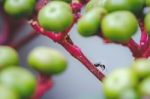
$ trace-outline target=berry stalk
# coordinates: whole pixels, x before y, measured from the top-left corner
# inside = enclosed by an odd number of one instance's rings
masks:
[[[50,77],[46,75],[40,74],[39,75],[39,76],[37,80],[37,87],[35,93],[32,98],[33,99],[40,99],[48,90],[52,88],[53,84],[53,83]]]
[[[96,68],[94,64],[90,62],[82,52],[78,46],[74,45],[69,36],[63,41],[59,43],[73,56],[73,57],[77,59],[83,64],[84,64],[85,67],[93,74],[101,81],[102,81],[105,76],[105,75]]]
[[[34,31],[31,32],[31,33],[24,37],[14,43],[9,44],[9,46],[11,46],[16,49],[18,49],[27,44],[29,43],[27,42],[29,42],[38,36],[38,35],[39,34]]]
[[[148,44],[148,35],[145,29],[143,20],[141,20],[140,19],[139,24],[141,31],[141,33],[140,46],[142,52],[143,52],[147,49],[148,45],[147,42]]]
[[[0,35],[0,45],[3,44],[5,44],[8,39],[9,34],[10,30],[9,32],[10,28],[10,25],[6,15],[4,13],[1,7],[0,8],[0,13],[2,18],[4,22],[3,23],[3,29],[4,30],[0,31],[1,32]]]
[[[129,48],[132,53],[132,55],[136,58],[138,58],[142,56],[139,45],[132,39],[130,40],[129,41],[126,46]]]

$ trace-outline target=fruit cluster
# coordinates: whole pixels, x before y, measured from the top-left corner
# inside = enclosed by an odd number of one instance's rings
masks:
[[[144,58],[139,58],[141,59],[136,59],[133,63],[130,68],[120,68],[116,70],[111,73],[104,79],[103,84],[104,84],[103,87],[104,93],[106,97],[106,99],[149,99],[150,97],[150,61]]]
[[[20,66],[19,65],[19,58],[18,54],[15,49],[12,48],[7,46],[0,46],[0,87],[0,99],[25,99],[30,98],[33,96],[33,99],[34,99],[34,97],[33,95],[36,93],[36,88],[38,83],[36,80],[35,76],[28,70]],[[66,69],[67,63],[67,62],[64,56],[59,52],[53,49],[46,47],[39,47],[33,49],[28,56],[28,62],[31,68],[38,71],[40,73],[48,76],[49,77],[53,75],[58,74],[62,72]],[[37,99],[37,97],[35,97],[35,99]],[[48,87],[50,86],[45,86]]]
[[[83,36],[90,36],[95,35],[101,31],[103,36],[111,41],[116,42],[123,43],[128,42],[131,38],[136,32],[138,28],[138,22],[137,18],[142,18],[142,20],[144,16],[144,20],[145,27],[149,35],[150,31],[150,27],[149,23],[150,19],[150,12],[149,12],[145,14],[143,13],[144,9],[145,8],[150,6],[149,4],[150,0],[119,0],[121,1],[115,0],[90,0],[85,7],[85,13],[78,22],[78,29],[79,33]]]
[[[150,14],[149,12],[144,15],[143,11],[145,7],[149,7],[149,0],[120,0],[119,2],[116,0],[91,0],[86,4],[85,8],[85,12],[86,12],[79,20],[77,24],[77,26],[79,33],[83,36],[91,36],[96,34],[102,31],[102,33],[103,37],[107,38],[111,41],[115,42],[119,42],[123,43],[128,42],[131,38],[136,32],[138,28],[138,22],[137,18],[143,18],[144,16],[144,21],[145,27],[149,35],[150,31],[150,23],[149,25],[150,18]],[[66,30],[73,22],[74,17],[73,14],[72,10],[69,4],[64,2],[65,1],[59,1],[55,0],[48,3],[43,7],[39,10],[37,17],[39,23],[41,27],[48,31],[53,31],[56,33],[58,33]],[[5,12],[12,16],[19,17],[24,16],[22,17],[29,16],[33,13],[35,7],[36,1],[34,0],[19,0],[16,2],[13,0],[6,0],[4,3],[4,8]]]
[[[149,78],[142,75],[148,75],[149,71],[148,64],[147,60],[141,59],[142,60],[137,60],[134,64],[140,63],[137,66],[133,65],[133,69],[121,69],[117,71],[113,74],[109,76],[104,79],[105,75],[100,70],[96,68],[94,64],[87,59],[78,46],[75,45],[69,36],[69,32],[74,24],[77,23],[77,29],[80,34],[85,37],[96,35],[100,37],[105,41],[110,42],[122,44],[124,46],[129,47],[135,58],[148,58],[150,55],[150,13],[148,9],[150,8],[150,0],[4,0],[0,2],[0,13],[3,13],[5,19],[5,15],[11,20],[10,24],[16,24],[13,20],[17,21],[24,20],[28,21],[28,22],[37,33],[35,33],[28,38],[24,40],[20,43],[16,45],[11,44],[9,40],[3,40],[0,36],[0,44],[5,44],[13,47],[17,49],[23,43],[27,41],[32,38],[39,33],[48,37],[61,45],[74,57],[84,64],[90,72],[92,72],[100,81],[104,81],[104,91],[107,97],[113,99],[121,98],[126,99],[137,99],[146,95],[149,95],[148,91],[145,87],[149,86]],[[40,47],[32,51],[29,56],[28,61],[31,67],[36,70],[43,74],[47,75],[51,75],[60,73],[65,70],[67,65],[66,61],[62,55],[56,51],[45,48]],[[18,61],[17,55],[12,50],[12,57],[8,57],[8,55],[2,55],[8,59],[0,59],[0,66],[5,69],[2,72],[8,69],[12,74],[7,74],[13,76],[14,74],[16,78],[16,72],[12,72],[18,68],[10,69],[10,67],[13,68],[12,65],[17,65]],[[139,26],[141,30],[140,44],[136,43],[132,38],[138,29]],[[3,82],[7,84],[7,80],[11,86],[17,86],[17,90],[21,92],[27,89],[20,89],[19,84],[13,85],[13,80],[9,82],[5,77]],[[6,32],[12,32],[13,30],[8,31],[8,23],[5,30],[7,39],[11,36]],[[29,93],[20,93],[23,98],[25,96]],[[136,84],[140,84],[140,87],[137,88]],[[83,14],[81,12],[83,6]],[[9,48],[6,50],[4,51],[9,51]],[[1,41],[7,41],[2,43]]]

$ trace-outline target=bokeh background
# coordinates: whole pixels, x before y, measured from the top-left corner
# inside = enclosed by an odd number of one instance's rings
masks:
[[[42,99],[104,99],[102,89],[103,84],[84,67],[80,62],[75,59],[66,51],[59,44],[55,43],[47,37],[41,35],[34,39],[28,44],[24,46],[19,50],[20,58],[20,64],[25,67],[28,68],[27,60],[27,56],[30,51],[35,47],[40,46],[48,46],[52,48],[54,48],[62,52],[68,60],[68,67],[66,71],[62,74],[61,75],[53,76],[52,78],[54,82],[54,87],[48,92],[44,95]],[[94,36],[96,37],[85,38],[80,36],[77,31],[76,29],[76,25],[74,25],[74,26],[70,32],[70,35],[74,43],[79,46],[87,57],[94,63],[100,63],[105,64],[106,68],[103,72],[107,75],[109,73],[113,70],[117,68],[130,66],[134,59],[129,49],[120,45],[114,44],[104,44],[101,38]],[[20,29],[20,31],[18,31],[18,35],[16,36],[16,40],[22,37],[32,30],[30,26],[26,25],[25,27]],[[137,35],[134,36],[134,38],[138,43],[139,37],[139,30],[137,34]],[[0,18],[0,32],[2,29],[2,25],[3,25],[1,17]]]

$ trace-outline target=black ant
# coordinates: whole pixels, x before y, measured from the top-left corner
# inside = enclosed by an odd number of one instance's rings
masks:
[[[106,66],[100,63],[96,63],[95,65],[94,63],[95,67],[99,67],[103,70],[105,70],[106,67],[104,67]]]

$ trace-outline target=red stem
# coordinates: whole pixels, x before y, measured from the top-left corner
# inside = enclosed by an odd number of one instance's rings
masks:
[[[120,44],[129,48],[132,53],[132,55],[136,58],[142,57],[142,52],[141,54],[140,46],[132,39],[131,39],[126,43],[125,44],[116,42],[112,42],[108,39],[104,37],[102,31],[99,35],[98,33],[98,37],[103,38],[103,42],[106,43],[113,43]]]
[[[10,26],[9,22],[6,15],[4,14],[1,7],[0,8],[0,13],[2,17],[4,22],[3,23],[3,29],[2,30],[4,31],[1,31],[0,36],[0,45],[3,44],[5,44],[7,42],[9,34]]]
[[[78,0],[83,4],[85,4],[91,0]]]
[[[147,43],[148,40],[148,35],[145,29],[143,20],[140,20],[139,23],[141,31],[140,47],[141,51],[141,52],[145,52],[146,48],[147,50],[148,44],[147,45],[148,41]]]
[[[143,54],[144,59],[145,58],[148,58],[150,55],[150,37],[148,37],[147,44],[148,48],[146,50]]]
[[[0,6],[0,11],[2,18],[4,22],[3,23],[3,29],[2,30],[4,31],[1,31],[0,36],[0,44],[3,44],[1,45],[5,44],[6,45],[10,42],[12,42],[12,40],[16,35],[15,36],[17,30],[18,31],[25,23],[25,21],[21,19],[20,20],[16,20],[10,17],[3,11],[1,7]]]
[[[65,37],[69,32],[78,18],[79,18],[79,14],[77,15],[76,16],[73,23],[70,25],[70,27],[65,30],[65,31],[57,33],[50,31],[45,31],[38,23],[38,22],[31,19],[32,20],[28,21],[30,25],[31,23],[31,27],[32,26],[34,30],[37,30],[35,31],[44,35],[48,36],[48,37],[53,39],[53,41],[58,42],[62,40],[64,37],[65,39]]]
[[[37,0],[36,7],[35,7],[38,12],[44,5],[45,5],[50,1],[48,0]]]
[[[73,13],[77,13],[81,11],[82,6],[83,6],[81,2],[80,4],[80,0],[72,0],[72,1],[71,5],[70,5],[73,11]]]
[[[40,74],[38,79],[37,82],[37,87],[35,93],[32,98],[33,99],[40,99],[45,93],[46,92],[50,89],[52,88],[53,84],[53,83],[49,76],[48,76],[41,74]]]
[[[38,33],[48,36],[50,38],[54,38],[52,39],[56,42],[60,40],[61,40],[60,35],[62,33],[59,33],[57,34],[51,31],[46,31],[39,25],[37,21],[31,20],[29,22],[34,30]]]
[[[16,49],[18,49],[26,44],[32,40],[36,37],[39,36],[37,35],[39,34],[34,31],[31,32],[31,33],[24,37],[14,43],[9,44],[9,46],[11,46]]]
[[[59,42],[73,57],[77,59],[82,63],[83,63],[86,68],[93,74],[101,81],[102,81],[105,76],[105,75],[96,68],[94,64],[90,62],[82,52],[79,47],[73,44],[69,36],[66,38],[67,39],[61,42]]]
[[[70,40],[69,36],[65,35],[61,36],[59,35],[66,34],[70,31],[71,27],[66,30],[66,31],[62,33],[56,34],[52,32],[46,31],[42,28],[41,28],[37,22],[38,21],[30,21],[31,26],[32,26],[35,31],[45,35],[48,36],[48,37],[56,42],[57,42],[63,46],[71,55],[77,59],[87,67],[98,79],[102,81],[103,77],[104,79],[104,74],[99,71],[94,65],[94,64],[91,63],[85,56],[78,47],[67,40],[65,39],[69,38]]]
[[[140,46],[132,39],[130,40],[129,41],[126,45],[127,47],[128,45],[128,47],[132,53],[132,55],[136,58],[142,57],[142,54],[140,50]]]

